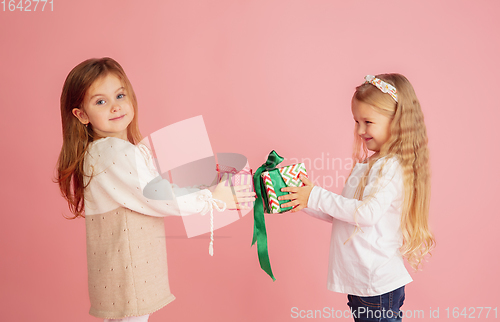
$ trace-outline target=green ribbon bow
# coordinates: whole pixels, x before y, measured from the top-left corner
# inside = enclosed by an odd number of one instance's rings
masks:
[[[277,165],[283,161],[284,159],[273,150],[269,155],[267,161],[261,166],[257,170],[254,174],[253,179],[255,190],[257,197],[254,206],[254,230],[252,246],[257,242],[258,256],[261,268],[275,281],[272,271],[269,258],[267,240],[267,234],[265,225],[263,197],[266,191],[261,175],[262,172],[275,169]],[[268,205],[266,204],[266,209],[268,209]]]

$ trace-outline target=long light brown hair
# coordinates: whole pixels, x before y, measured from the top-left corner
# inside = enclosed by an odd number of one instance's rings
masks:
[[[387,142],[382,145],[379,153],[369,159],[367,170],[359,184],[356,193],[357,199],[362,200],[364,189],[367,184],[368,175],[374,163],[381,158],[386,157],[386,161],[395,156],[402,165],[404,186],[404,197],[401,220],[401,228],[403,236],[403,244],[400,251],[414,269],[418,269],[425,255],[429,254],[435,245],[435,240],[429,229],[428,223],[430,194],[430,175],[428,143],[424,118],[420,105],[414,90],[407,78],[399,74],[381,74],[376,77],[394,86],[397,90],[398,102],[369,83],[365,83],[357,87],[353,99],[369,104],[378,112],[390,118],[390,136]],[[355,131],[355,137],[353,153],[354,165],[368,158],[368,151],[365,143]],[[379,172],[379,178],[382,172],[383,165]]]
[[[98,59],[94,58],[82,62],[72,69],[64,82],[60,102],[63,142],[57,165],[58,169],[55,181],[59,184],[62,195],[67,200],[70,210],[75,216],[65,218],[72,219],[84,216],[84,175],[84,159],[88,144],[100,138],[93,130],[91,124],[83,125],[72,112],[74,108],[84,109],[84,104],[87,92],[94,82],[110,74],[114,75],[120,79],[134,108],[134,117],[127,129],[127,136],[130,143],[136,144],[142,140],[138,125],[138,113],[137,100],[131,84],[120,64],[111,58],[106,57]]]

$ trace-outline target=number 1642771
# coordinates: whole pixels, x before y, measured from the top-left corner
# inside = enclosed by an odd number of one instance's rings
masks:
[[[32,11],[49,11],[53,11],[53,0],[4,0],[1,2],[3,11],[12,11],[10,12],[19,11],[25,12]],[[48,4],[50,6],[45,6]]]

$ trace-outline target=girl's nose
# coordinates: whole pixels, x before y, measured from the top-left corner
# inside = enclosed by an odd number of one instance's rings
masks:
[[[361,125],[358,125],[357,132],[357,134],[361,136],[365,134],[365,127]]]
[[[112,106],[112,112],[116,112],[120,110],[121,108],[118,102],[114,102]]]

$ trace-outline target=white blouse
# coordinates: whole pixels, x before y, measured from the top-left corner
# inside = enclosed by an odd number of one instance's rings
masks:
[[[382,158],[375,163],[370,171],[367,184],[365,188],[362,201],[354,199],[356,188],[368,166],[365,162],[356,164],[343,190],[341,196],[317,186],[312,189],[305,212],[312,216],[332,223],[332,231],[330,249],[327,288],[332,291],[360,296],[374,296],[389,292],[413,281],[404,265],[404,261],[399,251],[403,240],[400,224],[404,189],[401,165],[395,158],[389,159],[383,168],[382,176],[377,180],[380,169],[386,158]],[[358,232],[348,241],[355,230],[356,221],[362,231]],[[373,192],[373,197],[366,199]],[[357,208],[356,220],[354,214]]]

